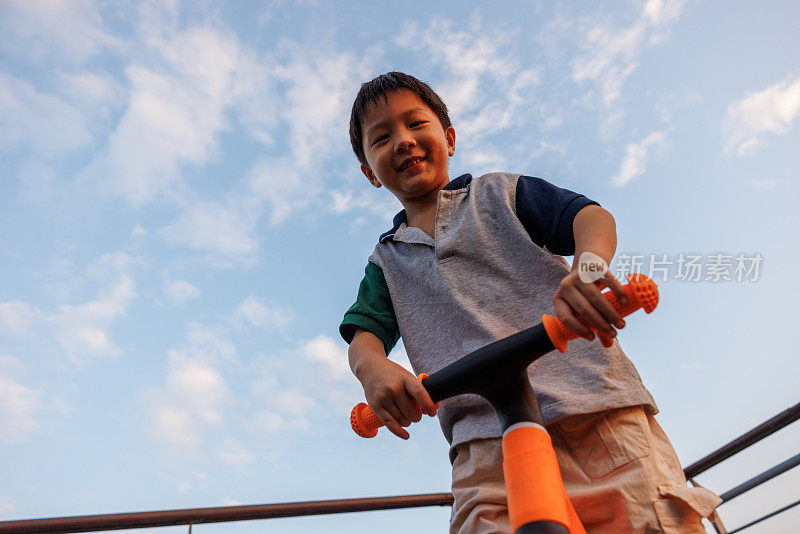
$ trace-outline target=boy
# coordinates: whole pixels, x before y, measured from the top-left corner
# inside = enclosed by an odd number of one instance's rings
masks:
[[[437,409],[416,377],[386,357],[401,335],[414,371],[430,374],[478,348],[540,322],[543,313],[554,311],[560,320],[586,339],[572,342],[566,354],[542,358],[530,366],[529,375],[554,444],[565,484],[576,511],[589,532],[705,532],[699,518],[711,516],[720,499],[703,488],[688,488],[674,450],[653,417],[658,410],[635,369],[616,342],[607,350],[594,340],[594,333],[575,318],[580,315],[595,329],[613,338],[624,323],[593,284],[583,283],[561,256],[591,252],[610,264],[616,247],[615,219],[592,200],[539,179],[507,173],[494,173],[473,179],[469,174],[449,180],[447,159],[454,154],[456,136],[444,103],[428,85],[407,74],[390,72],[363,84],[354,102],[350,124],[351,143],[367,179],[374,187],[386,187],[404,205],[391,230],[382,234],[368,263],[356,302],[347,312],[339,329],[348,343],[350,366],[364,388],[366,400],[391,432],[407,440],[406,426]],[[503,482],[499,423],[489,403],[477,395],[463,395],[443,401],[437,416],[452,450],[454,505],[450,533],[510,532]],[[602,281],[621,298],[620,283],[607,271]]]

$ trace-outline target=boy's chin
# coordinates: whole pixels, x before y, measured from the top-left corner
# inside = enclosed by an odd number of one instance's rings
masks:
[[[420,200],[438,193],[438,191],[443,188],[438,184],[425,183],[427,184],[422,184],[418,187],[408,187],[404,188],[404,195],[407,200]]]

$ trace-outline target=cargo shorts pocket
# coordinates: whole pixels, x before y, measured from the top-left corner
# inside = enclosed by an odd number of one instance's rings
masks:
[[[712,492],[702,487],[670,486],[658,486],[660,499],[654,503],[655,508],[658,519],[665,534],[693,532],[704,533],[705,530],[700,521],[701,518],[707,518],[713,522],[716,514],[715,509],[723,500]]]
[[[556,424],[575,458],[586,475],[593,478],[603,477],[616,469],[622,467],[639,458],[646,456],[650,453],[649,426],[644,411],[639,407],[614,410],[585,416],[569,417]]]

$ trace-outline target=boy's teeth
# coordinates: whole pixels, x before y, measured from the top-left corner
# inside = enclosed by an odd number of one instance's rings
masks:
[[[412,160],[411,160],[405,164],[401,167],[401,170],[404,170],[409,167],[419,162],[420,160],[421,162],[423,158],[416,158]]]

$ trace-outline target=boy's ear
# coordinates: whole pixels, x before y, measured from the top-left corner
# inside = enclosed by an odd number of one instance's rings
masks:
[[[454,127],[450,126],[445,132],[445,135],[448,146],[448,152],[449,156],[453,156],[455,152],[455,148],[456,134]]]
[[[362,164],[361,167],[362,172],[368,180],[374,187],[378,188],[383,187],[381,183],[377,178],[372,171],[368,165]]]

